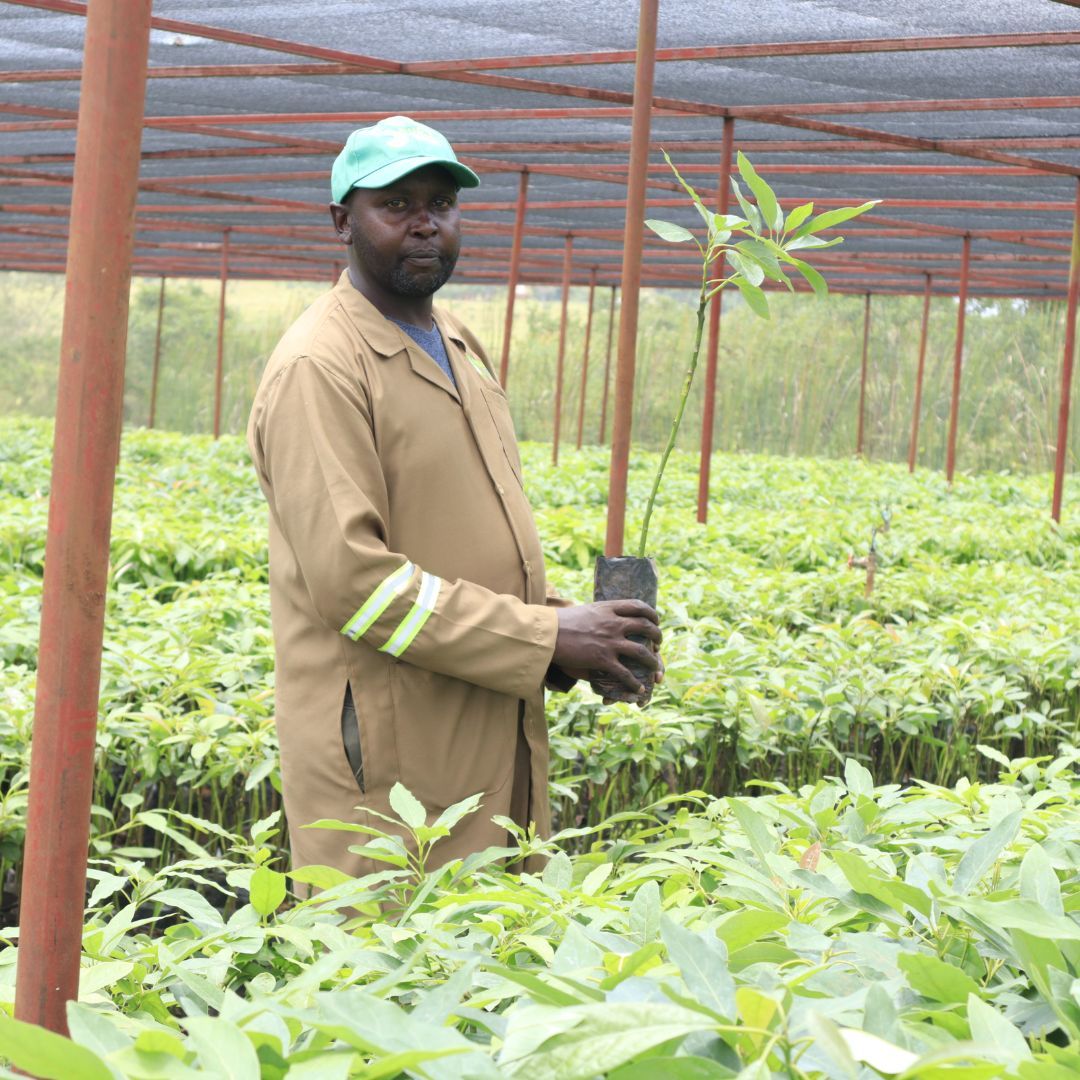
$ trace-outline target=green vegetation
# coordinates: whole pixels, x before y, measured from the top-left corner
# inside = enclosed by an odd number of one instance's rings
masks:
[[[724,295],[715,444],[720,450],[788,455],[846,457],[854,451],[864,298],[833,294],[826,300],[780,294],[770,296],[773,320],[761,324],[736,295]],[[960,469],[1038,472],[1052,468],[1064,327],[1064,304],[974,301],[969,304],[959,434]],[[0,414],[18,411],[49,418],[53,416],[63,283],[47,275],[3,273],[0,277],[0,307],[5,311],[5,334],[0,343]],[[217,317],[217,282],[169,281],[166,294],[158,427],[192,433],[211,430]],[[922,304],[921,297],[873,297],[865,449],[873,460],[906,461]],[[684,291],[644,290],[639,323],[639,355],[634,434],[644,445],[659,448],[667,437],[693,338],[694,282]],[[259,372],[282,331],[325,285],[230,282],[225,357],[224,430],[241,432]],[[550,440],[559,309],[557,288],[538,288],[517,301],[509,389],[519,436],[528,440]],[[919,464],[944,468],[956,311],[955,299],[935,298],[931,312]],[[125,417],[129,424],[146,424],[159,286],[155,279],[133,285]],[[440,298],[471,325],[497,358],[501,344],[505,289],[450,284]],[[598,440],[603,371],[608,331],[609,289],[596,293],[584,437],[587,444]],[[587,289],[576,285],[571,294],[563,438],[575,441],[580,362],[583,353]],[[697,444],[702,387],[700,378],[692,391],[679,446],[688,450]],[[1070,469],[1080,464],[1080,423],[1070,432]]]
[[[289,872],[278,802],[265,558],[265,511],[240,440],[128,431],[117,486],[82,996],[70,1013],[73,1043],[26,1031],[10,1019],[16,948],[0,929],[0,1062],[53,1077],[383,1077],[666,1078],[1001,1077],[1064,1080],[1080,1070],[1080,1016],[1072,989],[1080,973],[1077,733],[1080,711],[1080,518],[1069,512],[1060,530],[1047,521],[1045,476],[959,476],[951,493],[939,474],[885,464],[717,455],[709,526],[693,522],[694,458],[675,452],[654,516],[654,547],[664,569],[667,678],[649,709],[603,708],[587,689],[551,699],[552,798],[559,830],[542,876],[505,874],[495,850],[433,872],[414,863],[394,837],[427,829],[425,844],[439,841],[403,789],[378,847],[385,871],[357,881],[324,869]],[[13,919],[22,838],[51,439],[45,421],[0,421],[0,862],[4,923]],[[574,599],[586,599],[605,514],[606,452],[567,453],[556,473],[542,444],[524,446],[525,467],[555,585]],[[886,513],[875,592],[846,560],[863,552]],[[642,509],[657,455],[642,452],[632,463],[630,505]],[[303,882],[324,890],[305,900],[289,892]],[[537,850],[536,838],[518,835],[514,849]]]

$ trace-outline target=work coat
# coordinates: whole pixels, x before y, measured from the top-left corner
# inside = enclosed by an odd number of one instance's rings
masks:
[[[523,489],[520,461],[507,400],[477,339],[455,319],[436,309],[435,316],[455,376],[456,388],[432,358],[352,287],[347,272],[290,327],[267,363],[248,426],[249,445],[270,512],[270,592],[276,659],[276,712],[284,794],[294,865],[327,864],[358,875],[377,867],[347,848],[357,835],[303,826],[322,818],[378,824],[364,809],[392,813],[387,794],[399,780],[423,803],[431,821],[444,807],[481,792],[482,806],[433,849],[433,865],[508,840],[505,828],[492,824],[491,815],[515,815],[545,831],[549,825],[547,782],[548,750],[542,691],[557,636],[557,615],[547,602],[541,545]],[[356,709],[363,766],[363,790],[347,761],[340,722],[347,683]]]

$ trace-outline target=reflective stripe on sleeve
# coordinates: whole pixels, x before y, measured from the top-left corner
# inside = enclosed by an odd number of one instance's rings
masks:
[[[409,647],[435,608],[442,582],[439,578],[424,571],[417,601],[387,642],[379,649],[395,657],[400,657]]]
[[[357,612],[345,625],[340,632],[354,640],[359,640],[370,627],[383,613],[395,597],[403,593],[411,581],[415,567],[411,561],[407,561],[391,574],[375,589]]]

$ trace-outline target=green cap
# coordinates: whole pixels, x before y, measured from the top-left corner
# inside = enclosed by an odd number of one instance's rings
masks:
[[[437,131],[406,116],[392,116],[372,126],[355,130],[349,137],[334,163],[331,175],[332,200],[340,204],[353,188],[382,188],[425,165],[440,165],[450,171],[462,187],[471,188],[479,186],[479,177],[470,169],[459,162],[448,140]]]

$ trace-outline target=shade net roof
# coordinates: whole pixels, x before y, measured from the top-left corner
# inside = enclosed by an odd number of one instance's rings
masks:
[[[638,8],[636,0],[439,0],[326,0],[318,5],[292,2],[155,0],[134,267],[137,275],[218,275],[224,230],[229,229],[229,276],[329,279],[342,255],[327,218],[329,166],[350,130],[397,112],[437,126],[482,178],[481,188],[463,193],[466,241],[456,280],[506,282],[522,169],[528,173],[522,281],[559,281],[566,234],[573,234],[573,280],[618,284],[621,267]],[[935,293],[957,292],[963,235],[971,234],[971,295],[1064,297],[1080,164],[1080,0],[660,0],[648,213],[693,227],[697,217],[663,165],[662,147],[709,200],[716,200],[724,115],[734,116],[734,141],[776,190],[785,209],[810,199],[821,209],[881,198],[877,210],[842,227],[847,241],[815,258],[837,292],[922,292],[928,274]],[[59,271],[64,267],[85,7],[67,0],[17,0],[0,5],[0,268]],[[651,238],[643,255],[643,284],[695,286],[692,252]]]

